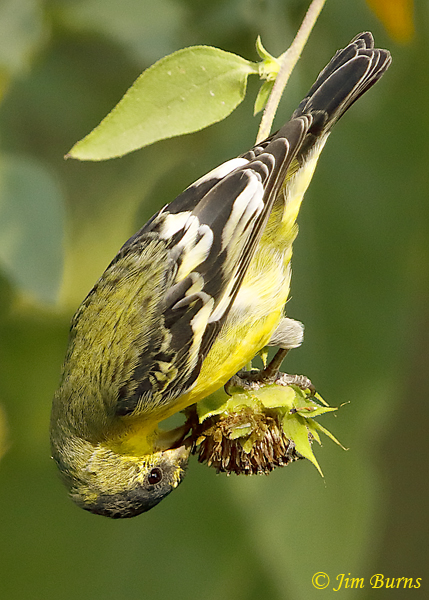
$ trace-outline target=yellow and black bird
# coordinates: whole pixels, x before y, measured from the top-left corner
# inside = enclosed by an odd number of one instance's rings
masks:
[[[266,345],[276,345],[286,349],[301,345],[304,326],[283,315],[289,292],[292,243],[297,233],[296,220],[300,205],[331,128],[344,112],[383,75],[391,61],[389,51],[375,49],[371,33],[362,33],[332,58],[290,119],[275,135],[202,177],[156,214],[124,245],[74,315],[60,386],[54,397],[51,420],[52,454],[74,501],[84,509],[113,518],[132,517],[150,509],[182,481],[190,450],[184,445],[175,446],[173,438],[158,428],[159,422],[208,396],[222,386]]]

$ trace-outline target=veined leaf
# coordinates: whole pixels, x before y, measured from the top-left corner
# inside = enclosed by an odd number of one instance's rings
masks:
[[[236,55],[209,46],[195,46],[180,50],[160,60],[143,72],[116,106],[91,133],[75,144],[67,156],[82,160],[102,160],[120,156],[160,140],[197,131],[221,120],[231,113],[245,97],[248,74],[258,74],[258,65]]]

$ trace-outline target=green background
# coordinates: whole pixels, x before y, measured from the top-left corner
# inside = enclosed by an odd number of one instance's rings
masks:
[[[315,450],[325,478],[306,460],[264,477],[224,477],[192,460],[185,482],[154,510],[131,521],[112,521],[80,511],[67,498],[49,454],[48,427],[51,398],[58,382],[71,315],[123,242],[157,210],[210,168],[248,149],[254,142],[259,120],[251,115],[258,82],[250,80],[248,98],[229,118],[205,131],[160,143],[120,159],[97,164],[63,160],[63,155],[104,117],[142,70],[159,57],[187,45],[209,44],[257,61],[254,44],[258,32],[270,53],[278,55],[289,45],[308,4],[300,0],[156,0],[1,0],[0,9],[0,203],[0,433],[7,426],[7,448],[0,462],[0,598],[7,600],[131,599],[308,599],[332,596],[337,575],[366,578],[364,589],[341,589],[334,598],[424,598],[428,585],[428,508],[427,446],[429,371],[429,109],[428,3],[416,2],[416,36],[405,46],[393,41],[363,1],[328,0],[276,116],[276,127],[286,120],[333,53],[361,30],[372,30],[378,46],[390,48],[394,62],[385,78],[348,112],[329,140],[299,217],[300,231],[294,250],[292,292],[287,314],[306,323],[306,343],[287,358],[286,370],[308,375],[326,400],[334,406],[346,403],[337,413],[320,419],[349,450],[345,452],[325,438],[323,447]],[[410,590],[371,589],[369,579],[376,572],[388,577],[423,577],[422,588]],[[327,572],[332,581],[325,590],[316,590],[310,582],[314,572]]]

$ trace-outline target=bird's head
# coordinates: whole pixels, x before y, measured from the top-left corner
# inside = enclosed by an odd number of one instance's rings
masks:
[[[116,519],[136,516],[152,508],[181,483],[185,474],[191,448],[186,443],[171,449],[159,450],[145,456],[137,456],[121,454],[102,444],[93,445],[77,437],[73,439],[69,438],[67,444],[61,446],[61,453],[56,451],[56,446],[53,442],[53,456],[59,467],[71,497],[80,507],[91,512]]]

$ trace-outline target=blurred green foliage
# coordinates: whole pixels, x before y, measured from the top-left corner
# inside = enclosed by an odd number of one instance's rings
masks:
[[[365,590],[341,589],[343,598],[418,597],[424,591],[371,590],[368,577],[377,572],[389,577],[425,577],[427,570],[427,459],[429,327],[429,241],[428,52],[429,13],[424,2],[416,6],[417,34],[407,46],[391,41],[364,1],[329,0],[293,76],[277,118],[277,126],[284,122],[333,53],[361,30],[373,30],[377,45],[391,49],[394,62],[384,79],[350,111],[332,133],[303,206],[293,265],[292,297],[287,312],[306,323],[306,344],[289,356],[285,368],[307,374],[331,406],[350,401],[336,414],[320,419],[350,450],[344,452],[331,443],[315,450],[325,476],[325,483],[308,461],[299,461],[266,477],[226,478],[192,460],[185,482],[153,511],[126,522],[113,522],[77,509],[67,498],[49,456],[48,427],[51,398],[58,381],[71,315],[123,242],[157,210],[210,168],[252,146],[260,120],[251,117],[257,85],[249,82],[249,97],[227,120],[196,134],[159,143],[118,160],[92,164],[64,161],[62,156],[106,115],[141,71],[162,55],[191,44],[208,44],[257,60],[254,44],[258,33],[273,56],[287,47],[309,3],[299,0],[222,0],[216,2],[127,0],[1,0],[0,7],[0,217],[0,439],[0,553],[0,597],[9,600],[182,598],[252,600],[312,599],[324,593],[312,587],[311,576],[318,571],[328,572],[334,586],[337,574],[365,577]]]

